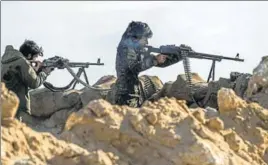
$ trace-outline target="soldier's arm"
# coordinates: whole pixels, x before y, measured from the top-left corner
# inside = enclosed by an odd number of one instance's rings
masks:
[[[37,74],[31,65],[28,61],[23,60],[21,63],[21,78],[24,84],[28,86],[29,88],[33,89],[37,88],[43,84],[46,79],[48,75],[44,72],[42,71]]]
[[[127,64],[128,66],[133,72],[138,73],[146,70],[152,67],[157,65],[158,62],[157,61],[156,57],[152,55],[138,55],[134,50],[130,48],[127,48],[123,51],[125,51]]]
[[[183,59],[178,56],[174,56],[171,58],[166,58],[165,62],[160,64],[157,64],[156,67],[161,67],[162,68],[173,65],[174,64],[182,60]]]

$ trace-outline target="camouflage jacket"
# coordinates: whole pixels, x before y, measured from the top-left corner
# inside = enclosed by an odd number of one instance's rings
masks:
[[[124,95],[125,94],[129,94],[140,95],[136,92],[139,90],[139,83],[138,74],[141,72],[153,67],[154,66],[163,68],[171,65],[176,63],[181,60],[180,58],[168,59],[162,64],[158,64],[156,57],[153,55],[148,54],[144,48],[138,48],[133,45],[129,42],[124,42],[124,40],[122,40],[119,45],[117,49],[116,64],[117,79],[115,87],[116,87],[116,94]]]
[[[37,87],[41,86],[46,79],[47,75],[45,72],[41,72],[37,75],[35,71],[28,60],[17,50],[15,49],[10,45],[8,45],[2,57],[1,64],[1,81],[5,83],[6,87],[10,90],[16,93],[16,94],[19,98],[20,101],[18,110],[20,111],[24,111],[30,113],[30,107],[29,88],[32,89],[39,88]]]
[[[138,49],[131,45],[123,42],[121,42],[117,48],[116,65],[117,78],[116,85],[116,94],[122,94],[120,95],[127,94],[137,94],[138,87],[139,83],[138,75],[139,73],[157,65],[157,61],[155,56],[151,55],[145,54],[143,49]]]

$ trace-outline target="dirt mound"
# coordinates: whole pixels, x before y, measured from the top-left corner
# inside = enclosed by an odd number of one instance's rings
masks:
[[[68,143],[64,141],[57,139],[49,133],[39,133],[34,131],[30,128],[25,125],[14,118],[18,104],[18,99],[14,93],[7,90],[2,82],[1,87],[1,103],[2,107],[1,112],[2,112],[1,131],[1,164],[6,165],[36,165],[45,164],[56,165],[60,164],[71,165],[77,164],[82,165],[94,164],[100,165],[107,164],[112,164],[111,155],[106,153],[101,150],[97,150],[93,152],[89,152],[86,150],[74,144]]]
[[[233,91],[228,89],[222,88],[218,94],[218,98],[220,113],[215,117],[207,119],[204,109],[188,109],[184,101],[177,100],[173,98],[163,98],[154,103],[147,102],[143,107],[139,109],[126,107],[114,106],[103,100],[96,100],[91,102],[83,109],[71,115],[68,119],[65,126],[65,131],[61,135],[61,139],[74,143],[90,151],[101,149],[107,152],[112,152],[119,156],[119,160],[137,165],[142,164],[153,164],[206,165],[240,165],[268,164],[267,156],[268,146],[268,111],[264,109],[256,104],[248,104],[235,95]]]
[[[3,120],[5,118],[14,118],[16,114],[17,109],[19,105],[19,99],[14,92],[7,90],[5,84],[3,83],[1,83],[1,104],[2,108],[1,115],[1,120]]]
[[[224,135],[225,139],[232,149],[239,155],[245,158],[249,163],[253,160],[257,161],[260,164],[268,164],[268,110],[262,107],[255,103],[248,104],[243,100],[237,97],[232,90],[227,89],[223,89],[218,92],[218,101],[220,109],[220,118],[224,121],[225,129],[222,133]],[[248,154],[248,156],[244,155]]]
[[[146,102],[142,108],[132,108],[125,106],[112,105],[108,102],[102,99],[90,101],[83,109],[71,114],[68,118],[64,127],[64,131],[59,135],[58,139],[49,133],[39,133],[34,131],[14,118],[14,111],[18,103],[12,92],[8,92],[2,84],[1,94],[2,114],[9,114],[2,118],[1,132],[2,134],[1,143],[2,151],[1,163],[6,164],[81,164],[126,165],[142,165],[146,164],[159,165],[268,165],[268,111],[255,103],[247,103],[235,94],[233,90],[225,88],[220,89],[217,96],[218,100],[219,112],[213,112],[212,116],[210,115],[211,111],[200,108],[191,109],[187,107],[185,101],[172,98],[162,98],[155,102]]]
[[[1,111],[2,115],[1,126],[1,164],[6,165],[20,165],[24,164],[30,165],[49,164],[53,165],[59,164],[72,165],[77,164],[82,165],[95,164],[100,165],[113,163],[112,159],[110,158],[112,154],[107,154],[101,150],[97,150],[93,152],[89,152],[86,150],[74,144],[68,143],[64,141],[57,139],[49,133],[39,133],[34,131],[30,128],[25,125],[14,118],[19,102],[18,98],[13,92],[9,91],[5,88],[5,84],[1,83]]]
[[[56,165],[61,164],[70,165],[103,164],[112,164],[111,160],[107,154],[100,150],[90,152],[76,145],[68,143],[64,141],[56,139],[55,137],[48,133],[39,133],[34,131],[30,128],[18,121],[19,120],[10,119],[3,122],[4,126],[1,127],[1,133],[2,137],[1,142],[1,161],[3,165],[13,165],[25,164],[29,165],[46,164]]]

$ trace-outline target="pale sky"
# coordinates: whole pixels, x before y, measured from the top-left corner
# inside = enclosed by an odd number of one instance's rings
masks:
[[[172,44],[178,45],[182,44],[186,44],[192,47],[195,51],[234,57],[236,53],[240,53],[240,57],[245,59],[244,63],[224,60],[216,65],[216,78],[223,77],[228,78],[231,71],[252,73],[253,68],[260,62],[262,56],[268,55],[268,23],[267,19],[268,13],[268,2],[261,1],[257,2],[233,2],[229,1],[225,2],[220,1],[200,2],[195,1],[189,2],[182,2],[178,1],[170,2],[137,1],[121,2],[99,2],[95,1],[65,2],[55,2],[49,1],[29,2],[10,2],[6,1],[1,3],[1,55],[3,54],[5,46],[10,44],[18,49],[25,39],[32,39],[44,48],[45,59],[55,55],[62,56],[76,62],[96,62],[98,57],[106,64],[103,66],[92,66],[86,70],[91,84],[104,75],[116,75],[115,66],[116,48],[121,37],[127,26],[132,20],[147,22],[151,28],[154,34],[153,38],[149,40],[150,45],[157,47],[161,45]],[[140,74],[157,75],[164,82],[176,80],[177,75],[184,72],[182,62],[176,64],[167,68],[153,68]],[[47,80],[57,86],[64,86],[72,79],[67,70],[55,70]],[[197,72],[206,80],[211,66],[211,62],[207,60],[200,60],[190,59],[192,68],[192,72]]]

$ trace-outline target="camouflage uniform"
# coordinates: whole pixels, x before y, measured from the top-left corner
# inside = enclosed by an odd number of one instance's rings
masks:
[[[128,27],[125,33],[124,33],[117,49],[116,64],[117,80],[115,84],[116,91],[115,92],[115,104],[122,105],[127,105],[133,107],[139,107],[143,102],[141,95],[141,86],[138,77],[139,73],[155,66],[160,67],[165,67],[177,62],[179,59],[168,60],[159,66],[157,61],[156,56],[148,54],[145,49],[144,45],[143,45],[138,42],[133,41],[131,37],[136,36],[140,36],[147,38],[151,38],[153,34],[149,27],[146,23],[138,22],[131,22]]]
[[[141,50],[137,50],[127,45],[123,45],[123,44],[118,47],[118,49],[116,66],[117,76],[118,78],[116,82],[116,104],[123,105],[128,105],[133,107],[137,107],[141,104],[140,95],[139,83],[138,74],[143,71],[148,69],[156,65],[156,60],[155,56],[150,55],[146,55],[142,60],[141,58],[142,54]]]
[[[20,116],[20,112],[24,112],[30,114],[30,101],[29,94],[28,92],[29,88],[33,89],[37,88],[43,84],[43,83],[46,79],[48,75],[44,72],[42,71],[37,75],[35,71],[28,60],[24,57],[22,53],[15,49],[10,45],[8,45],[2,57],[1,74],[1,81],[5,83],[7,88],[12,91],[16,93],[16,94],[19,98],[20,101],[18,110],[16,116],[18,119]]]

